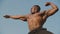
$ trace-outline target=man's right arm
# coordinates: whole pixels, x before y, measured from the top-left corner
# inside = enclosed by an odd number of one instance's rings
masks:
[[[19,16],[21,15],[17,16],[14,16],[6,15],[3,17],[7,18],[18,19],[22,19],[20,20],[26,21],[28,19],[24,16]]]

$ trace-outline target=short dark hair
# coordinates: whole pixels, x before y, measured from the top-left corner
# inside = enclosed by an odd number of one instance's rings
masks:
[[[38,11],[40,11],[40,9],[41,9],[39,5],[33,5],[37,7],[38,7]]]

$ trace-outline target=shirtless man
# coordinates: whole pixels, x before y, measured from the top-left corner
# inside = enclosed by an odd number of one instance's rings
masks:
[[[39,12],[40,10],[40,6],[36,5],[34,5],[31,9],[31,14],[30,14],[23,16],[19,16],[21,15],[15,16],[6,15],[3,17],[7,18],[18,19],[25,21],[29,22],[28,23],[29,29],[31,31],[35,30],[39,28],[41,29],[43,25],[49,16],[51,16],[57,12],[58,11],[58,7],[54,4],[50,2],[46,2],[45,6],[49,6],[49,4],[52,8],[48,10],[44,10],[43,12]]]

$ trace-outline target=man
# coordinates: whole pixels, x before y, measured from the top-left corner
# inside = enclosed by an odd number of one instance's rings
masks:
[[[40,33],[40,29],[41,30],[43,25],[49,16],[51,16],[57,12],[58,11],[58,7],[54,4],[50,2],[48,2],[44,5],[47,6],[49,6],[49,4],[52,8],[48,10],[44,10],[43,12],[38,12],[40,11],[40,7],[38,5],[34,5],[31,9],[31,14],[30,14],[23,16],[19,16],[21,15],[15,16],[6,15],[3,17],[7,18],[18,19],[25,21],[29,22],[28,23],[29,28],[30,32],[29,34],[40,34],[39,31]],[[38,33],[37,33],[37,32],[38,32]]]

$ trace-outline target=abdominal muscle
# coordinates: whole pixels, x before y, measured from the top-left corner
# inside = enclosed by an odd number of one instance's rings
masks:
[[[32,19],[34,18],[28,20],[28,24],[30,31],[31,31],[42,26],[41,23],[42,20],[38,18],[36,18]]]

